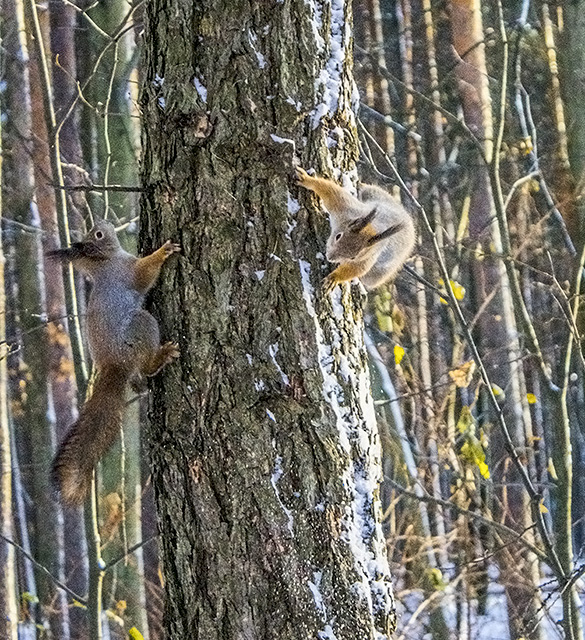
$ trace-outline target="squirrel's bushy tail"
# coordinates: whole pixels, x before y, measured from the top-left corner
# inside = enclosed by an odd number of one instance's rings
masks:
[[[88,494],[91,484],[94,467],[110,447],[118,435],[122,424],[122,417],[125,404],[125,393],[130,374],[126,368],[118,366],[105,366],[99,371],[94,384],[93,393],[81,409],[79,417],[59,447],[52,466],[52,475],[55,483],[60,491],[63,501],[69,504],[80,504]]]

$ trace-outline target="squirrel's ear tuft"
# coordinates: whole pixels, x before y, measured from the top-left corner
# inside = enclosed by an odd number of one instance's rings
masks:
[[[71,247],[67,248],[52,250],[45,252],[45,256],[49,258],[57,260],[61,262],[66,262],[71,260],[74,256],[74,252]]]
[[[85,257],[100,257],[101,255],[97,250],[97,248],[89,243],[76,242],[69,246],[71,247],[47,251],[45,254],[46,257],[58,260],[63,263],[64,263]]]
[[[404,222],[400,222],[391,226],[385,230],[369,238],[368,243],[371,246],[399,232],[404,226]]]
[[[363,217],[353,221],[348,225],[348,229],[352,232],[357,233],[361,232],[368,224],[372,222],[377,213],[377,207],[374,207],[370,213]]]

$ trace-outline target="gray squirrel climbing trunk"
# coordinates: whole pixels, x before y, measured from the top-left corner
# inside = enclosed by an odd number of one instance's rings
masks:
[[[182,245],[182,253],[152,295],[152,310],[161,321],[161,336],[179,343],[182,357],[152,382],[151,424],[145,431],[156,497],[166,594],[164,627],[168,638],[288,640],[311,639],[362,640],[387,638],[394,628],[395,612],[378,504],[380,450],[363,341],[362,294],[358,286],[337,288],[329,298],[322,295],[321,282],[330,267],[322,257],[328,230],[327,217],[295,182],[294,163],[330,176],[353,168],[358,152],[353,109],[351,2],[347,0],[276,0],[272,2],[155,0],[145,5],[145,72],[141,102],[144,124],[142,247],[146,252],[168,238]]]

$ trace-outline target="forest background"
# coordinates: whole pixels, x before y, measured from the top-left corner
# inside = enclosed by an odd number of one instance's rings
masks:
[[[353,4],[354,70],[360,180],[381,185],[398,196],[416,219],[420,239],[414,256],[393,284],[368,295],[364,316],[376,414],[383,447],[382,518],[399,617],[395,638],[567,638],[582,639],[583,574],[585,570],[585,362],[582,352],[583,315],[580,307],[585,246],[583,191],[585,154],[585,9],[580,3],[356,0]],[[54,448],[75,418],[90,373],[82,335],[86,282],[43,257],[46,251],[64,244],[96,216],[114,220],[126,249],[136,251],[139,227],[141,134],[141,100],[144,3],[115,0],[85,4],[62,0],[36,5],[33,0],[2,0],[1,136],[0,367],[0,607],[2,620],[12,620],[1,638],[85,638],[96,617],[106,638],[163,638],[163,582],[157,555],[157,528],[148,457],[143,454],[139,425],[147,420],[148,393],[130,398],[122,438],[100,466],[97,510],[62,510],[48,482]],[[266,61],[250,35],[247,52],[261,67]],[[314,3],[295,2],[292,11],[307,11]],[[150,86],[162,90],[163,78],[153,79]]]

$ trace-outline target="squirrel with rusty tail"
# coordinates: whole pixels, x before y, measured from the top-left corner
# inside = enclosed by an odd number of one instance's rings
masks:
[[[361,185],[359,199],[355,197],[347,190],[329,179],[310,175],[298,166],[296,170],[299,184],[319,196],[330,215],[331,232],[327,242],[326,257],[331,262],[340,264],[323,280],[325,292],[331,291],[337,284],[359,278],[366,288],[373,289],[388,281],[404,264],[414,249],[416,238],[414,223],[411,217],[401,204],[383,189],[373,185]]]
[[[74,267],[90,277],[93,283],[87,307],[87,335],[90,351],[97,374],[91,395],[80,410],[79,417],[59,447],[53,462],[52,473],[64,501],[70,504],[80,504],[88,494],[95,465],[110,447],[120,431],[127,385],[139,375],[153,376],[166,364],[179,356],[178,346],[171,342],[160,345],[159,327],[154,317],[141,308],[146,294],[154,284],[163,264],[170,255],[180,250],[179,246],[168,241],[156,251],[145,257],[137,258],[122,249],[113,224],[99,220],[81,241],[73,244],[68,248],[51,251],[46,255],[64,262],[72,262]]]

